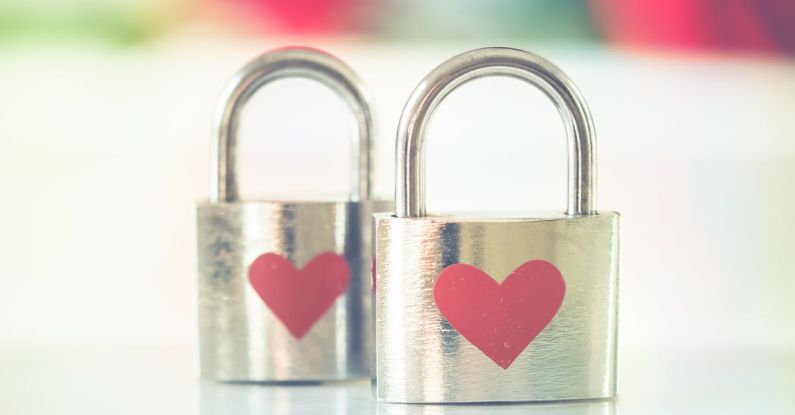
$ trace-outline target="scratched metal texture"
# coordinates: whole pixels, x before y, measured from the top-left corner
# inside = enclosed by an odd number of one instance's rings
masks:
[[[369,376],[372,358],[371,287],[371,216],[376,202],[268,202],[204,203],[197,206],[197,256],[200,371],[203,377],[223,381],[314,381],[337,380]],[[298,268],[303,267],[314,255],[329,251],[343,255],[347,260],[351,273],[347,290],[301,340],[296,340],[267,307],[248,282],[248,266],[262,253],[273,252],[288,258]]]
[[[376,295],[375,300],[377,398],[382,401],[425,403],[538,401],[608,398],[616,393],[616,348],[618,281],[618,213],[607,212],[595,215],[573,216],[553,215],[539,219],[481,219],[470,217],[439,217],[397,218],[388,213],[375,214]],[[521,264],[532,259],[544,259],[558,267],[566,281],[567,291],[559,311],[549,324],[506,370],[498,366],[448,324],[434,304],[432,292],[438,273],[448,265],[460,262],[478,267],[500,282]]]

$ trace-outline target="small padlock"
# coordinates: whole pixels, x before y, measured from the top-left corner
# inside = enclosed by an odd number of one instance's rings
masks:
[[[333,56],[311,49],[292,48],[273,51],[256,58],[235,75],[223,94],[216,117],[213,176],[210,202],[197,205],[198,286],[200,370],[204,377],[225,381],[325,381],[369,376],[372,358],[371,287],[371,219],[374,202],[370,200],[370,157],[372,126],[370,108],[357,76],[348,66]],[[239,201],[235,169],[236,130],[241,110],[250,97],[260,88],[274,80],[296,76],[316,80],[338,93],[351,109],[358,127],[358,139],[354,140],[353,183],[349,201]]]
[[[376,213],[376,350],[377,397],[385,402],[433,403],[562,400],[612,397],[616,389],[617,284],[618,278],[618,213],[594,210],[594,133],[590,112],[570,79],[551,63],[529,52],[506,48],[485,48],[461,54],[436,67],[413,91],[402,114],[397,137],[395,213]],[[569,144],[568,212],[525,218],[426,216],[424,182],[424,134],[432,111],[453,89],[470,80],[495,74],[524,80],[542,90],[555,103],[566,125]]]

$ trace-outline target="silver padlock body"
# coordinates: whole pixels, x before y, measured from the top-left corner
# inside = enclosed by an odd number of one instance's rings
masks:
[[[371,218],[374,202],[253,202],[202,204],[197,207],[199,341],[200,370],[203,377],[223,381],[314,381],[335,380],[369,376],[372,355],[371,292]],[[266,253],[275,254],[290,261],[297,271],[321,253],[334,253],[344,258],[350,272],[346,288],[302,337],[297,338],[258,293],[249,279],[249,269],[257,258]],[[294,301],[305,301],[301,292]]]
[[[602,398],[612,397],[616,390],[616,356],[618,257],[618,214],[610,212],[589,216],[563,216],[538,219],[475,219],[463,217],[398,218],[388,214],[375,214],[376,297],[375,301],[377,398],[389,402],[424,403],[538,401]],[[556,266],[565,281],[565,295],[552,319],[507,368],[501,367],[459,333],[441,313],[434,300],[434,287],[441,271],[452,264],[462,263],[477,267],[501,284],[516,268],[530,260],[544,260]]]

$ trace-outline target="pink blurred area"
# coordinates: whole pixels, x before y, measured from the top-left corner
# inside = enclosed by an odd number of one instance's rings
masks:
[[[209,0],[206,4],[208,10],[221,13],[216,15],[232,24],[241,23],[254,32],[260,32],[290,34],[336,34],[348,32],[359,29],[367,23],[369,17],[363,12],[372,1],[368,0]]]
[[[677,0],[655,1],[633,0],[591,0],[592,5],[601,30],[609,40],[628,44],[691,50],[749,51],[767,53],[795,53],[795,2],[788,0]]]

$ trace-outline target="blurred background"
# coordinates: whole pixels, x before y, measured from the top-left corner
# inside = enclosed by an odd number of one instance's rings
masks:
[[[574,80],[590,105],[598,133],[598,208],[622,212],[620,351],[620,397],[616,405],[570,409],[570,413],[795,412],[795,68],[795,3],[788,0],[500,0],[159,0],[7,0],[0,3],[0,389],[0,413],[326,413],[392,413],[370,402],[365,386],[282,390],[247,386],[223,391],[195,382],[195,202],[208,198],[211,114],[230,75],[254,56],[276,47],[300,44],[324,49],[351,64],[369,88],[377,126],[374,175],[376,194],[389,199],[393,190],[394,136],[403,104],[418,81],[437,64],[455,54],[482,46],[509,46],[531,50],[555,62]],[[479,79],[456,90],[434,115],[428,145],[429,211],[564,209],[566,144],[561,120],[541,92],[511,79]],[[347,193],[351,134],[347,109],[333,93],[308,80],[283,80],[258,92],[244,111],[239,158],[244,198],[344,198]]]

